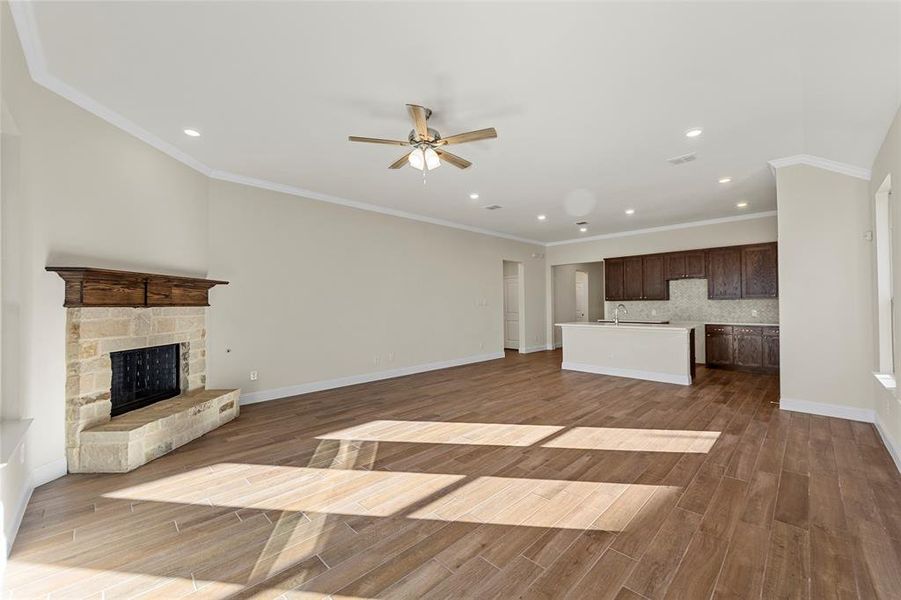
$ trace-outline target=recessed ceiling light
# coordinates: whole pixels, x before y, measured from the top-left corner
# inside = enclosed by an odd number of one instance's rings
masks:
[[[469,196],[470,199],[475,200],[479,199],[479,194],[477,193],[470,193]]]
[[[721,184],[726,184],[731,182],[733,178],[729,177],[724,177],[722,178],[721,178],[717,181]]]
[[[632,215],[635,213],[635,209],[626,209],[625,212],[626,215]]]
[[[740,202],[735,205],[739,208],[744,208],[748,206],[748,202]]]
[[[184,129],[183,132],[187,135],[191,137],[199,137],[201,134],[197,131],[193,129]]]
[[[691,129],[690,129],[685,132],[685,136],[691,138],[697,137],[701,135],[703,131],[701,128],[693,128]]]
[[[579,231],[585,233],[583,232],[587,232],[587,227],[580,227]]]
[[[537,218],[539,221],[543,221],[547,219],[546,215],[542,214],[540,215],[538,215]]]

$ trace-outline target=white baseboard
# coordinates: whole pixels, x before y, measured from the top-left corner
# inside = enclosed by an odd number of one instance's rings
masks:
[[[29,502],[35,488],[54,480],[67,474],[67,462],[65,456],[34,469],[28,475],[17,506],[11,530],[8,536],[4,536],[6,555],[10,553]]]
[[[875,423],[875,411],[868,409],[813,402],[809,401],[780,397],[780,409],[819,415],[871,423]]]
[[[899,472],[901,472],[901,449],[895,443],[893,439],[889,436],[881,419],[878,413],[876,413],[875,424],[876,428],[880,435],[884,444],[892,458]]]
[[[607,367],[600,367],[588,364],[571,362],[562,362],[562,369],[628,378],[647,380],[684,385],[691,385],[691,375],[679,375],[666,373],[645,371],[629,369],[622,369]]]
[[[5,540],[5,545],[6,557],[10,554],[28,504],[34,490],[33,486],[29,484],[25,489],[18,506],[17,506],[12,528],[10,533]]]
[[[241,395],[240,404],[245,405],[353,385],[398,377],[491,360],[504,358],[506,354],[502,351],[497,352],[471,356],[448,360],[409,366],[400,368],[326,380],[317,381],[267,390],[246,393]]]
[[[901,473],[901,449],[889,435],[878,413],[874,410],[851,407],[786,398],[782,397],[779,404],[781,409],[818,415],[845,419],[874,424],[885,446],[899,471]]]
[[[59,478],[67,474],[67,459],[63,457],[32,469],[31,482],[33,487],[37,487]]]
[[[537,346],[533,346],[520,349],[519,352],[522,354],[537,352],[542,351],[546,351],[547,347],[544,345]]]

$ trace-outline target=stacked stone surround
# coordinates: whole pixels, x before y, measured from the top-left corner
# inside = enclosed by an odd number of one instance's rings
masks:
[[[236,417],[238,413],[237,397],[233,390],[206,391],[206,309],[202,307],[157,307],[149,308],[67,308],[67,325],[66,442],[68,467],[70,472],[103,472],[131,470],[205,433],[216,426]],[[111,419],[111,352],[175,343],[180,344],[182,395]]]

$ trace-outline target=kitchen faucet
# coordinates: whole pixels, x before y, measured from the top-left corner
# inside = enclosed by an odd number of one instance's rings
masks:
[[[625,316],[629,313],[626,308],[622,303],[616,306],[614,314],[614,325],[619,325],[619,314],[621,310]]]

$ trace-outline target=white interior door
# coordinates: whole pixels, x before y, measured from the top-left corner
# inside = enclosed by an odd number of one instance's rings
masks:
[[[588,322],[588,273],[576,270],[575,275],[576,314],[576,321],[584,322]]]
[[[519,350],[520,346],[519,333],[519,292],[518,277],[514,276],[508,276],[504,278],[504,348]]]

